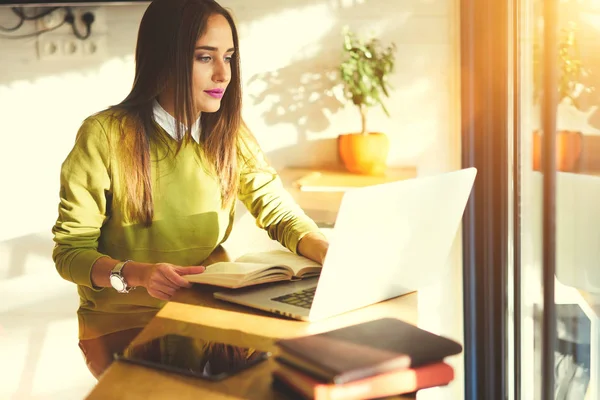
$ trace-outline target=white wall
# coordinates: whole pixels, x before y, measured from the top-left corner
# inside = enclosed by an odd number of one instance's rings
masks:
[[[384,42],[394,41],[398,48],[396,72],[391,79],[394,90],[386,103],[392,116],[388,119],[380,109],[370,111],[368,123],[369,129],[389,133],[392,143],[389,165],[417,165],[421,175],[454,169],[460,167],[458,67],[458,0],[255,0],[224,0],[223,4],[233,10],[240,32],[245,105],[244,116],[275,166],[337,163],[335,139],[338,134],[360,130],[360,116],[352,106],[343,107],[335,97],[337,81],[327,71],[336,71],[340,58],[342,27],[347,24],[362,33],[376,32]],[[0,288],[8,285],[10,280],[28,273],[42,271],[49,274],[46,281],[56,278],[50,259],[51,241],[50,230],[56,217],[60,165],[72,145],[78,126],[87,115],[121,100],[128,93],[133,75],[133,53],[138,24],[145,6],[113,6],[100,9],[106,18],[108,41],[107,56],[100,59],[39,60],[36,53],[36,39],[12,40],[0,39]],[[419,300],[424,326],[462,340],[462,293],[460,289],[460,244],[458,240],[449,264],[450,284],[424,291]],[[0,8],[0,25],[9,26],[17,21],[10,10]],[[462,390],[462,376],[459,370],[454,390]],[[30,33],[34,27],[26,25],[17,34]],[[462,398],[459,392],[448,398]]]

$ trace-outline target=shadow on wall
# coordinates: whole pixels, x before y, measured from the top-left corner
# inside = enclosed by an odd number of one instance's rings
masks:
[[[251,96],[254,105],[259,105],[266,101],[271,101],[271,107],[262,114],[265,123],[269,126],[285,123],[293,124],[298,134],[296,142],[293,147],[296,157],[292,155],[289,148],[285,148],[269,152],[268,156],[270,163],[276,167],[296,164],[295,160],[290,160],[290,156],[308,164],[317,163],[321,160],[331,158],[330,154],[335,154],[335,140],[329,139],[320,140],[319,143],[312,143],[308,138],[309,132],[323,132],[330,126],[329,116],[340,110],[344,105],[332,94],[337,81],[337,76],[332,63],[323,65],[323,60],[316,56],[310,59],[303,59],[275,71],[271,71],[255,75],[247,82],[250,88],[257,83],[261,83],[264,89]],[[324,142],[328,142],[328,146],[323,147]]]

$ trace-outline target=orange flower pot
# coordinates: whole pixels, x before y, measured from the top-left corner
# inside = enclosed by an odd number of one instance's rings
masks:
[[[346,169],[353,173],[371,175],[381,175],[385,174],[390,144],[389,139],[385,134],[377,132],[365,134],[358,133],[343,134],[338,137],[338,145],[340,157]]]

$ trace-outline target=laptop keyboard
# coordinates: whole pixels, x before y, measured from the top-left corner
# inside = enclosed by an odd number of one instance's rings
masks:
[[[304,308],[310,309],[313,301],[316,290],[316,286],[311,288],[310,288],[273,298],[271,300]]]

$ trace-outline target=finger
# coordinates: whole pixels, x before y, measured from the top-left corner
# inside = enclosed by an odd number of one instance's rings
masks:
[[[202,266],[190,266],[188,267],[177,267],[176,270],[177,273],[182,276],[187,275],[199,274],[203,273],[206,269],[206,267]]]
[[[167,282],[166,283],[175,288],[184,287],[190,287],[192,283],[190,283],[179,275],[175,266],[170,268],[166,268],[160,270],[164,278]]]

